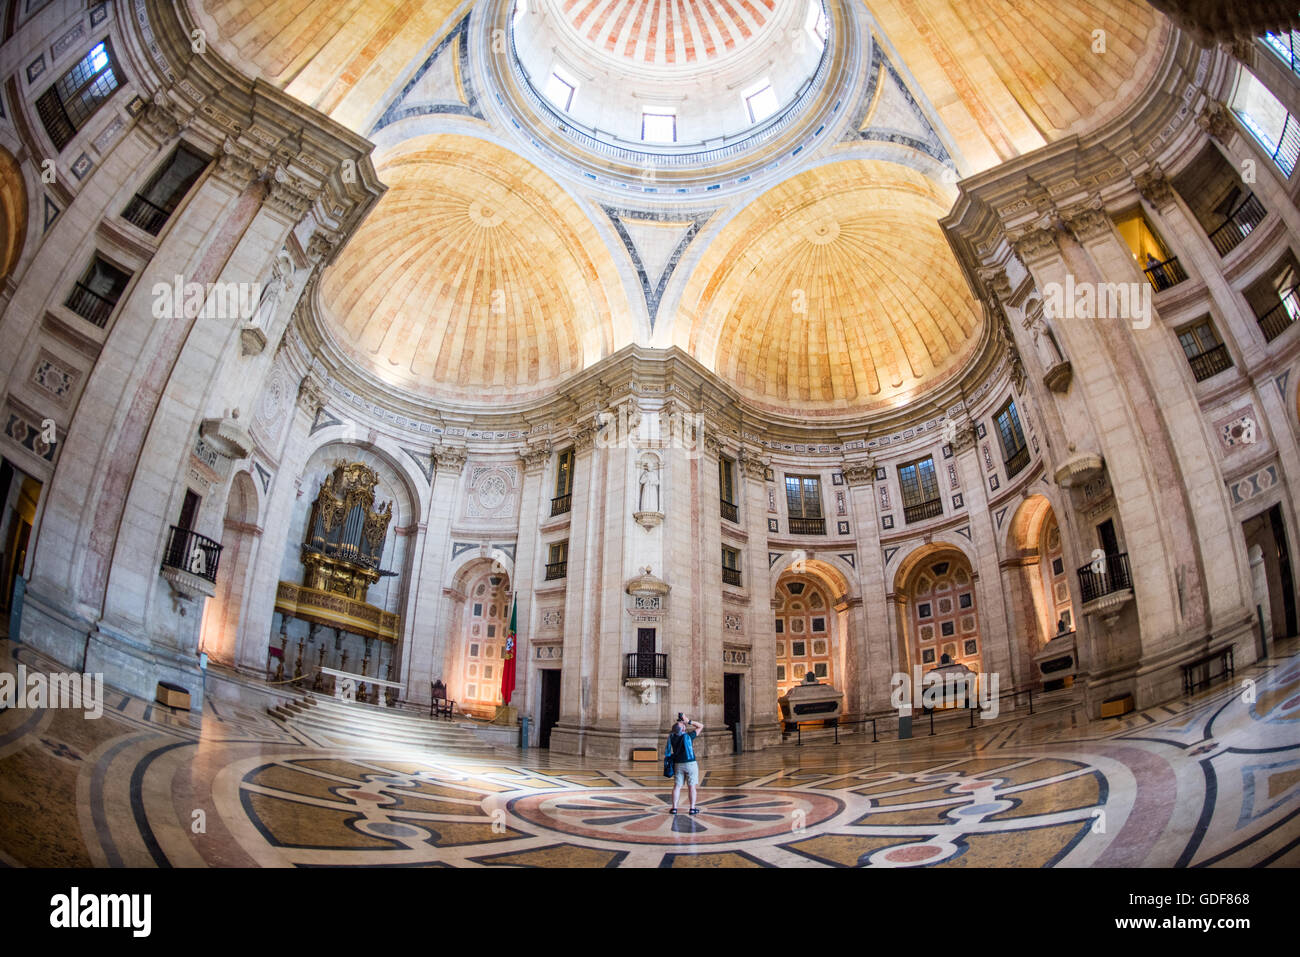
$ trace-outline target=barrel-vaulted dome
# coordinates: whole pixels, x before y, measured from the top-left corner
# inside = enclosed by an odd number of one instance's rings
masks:
[[[335,340],[370,373],[402,389],[477,403],[533,397],[632,339],[616,271],[590,220],[554,182],[510,151],[470,137],[438,135],[408,141],[375,164],[389,191],[322,279],[321,304]]]
[[[948,206],[934,182],[906,167],[878,161],[849,161],[816,167],[768,191],[727,225],[705,253],[683,291],[674,340],[761,406],[810,414],[888,407],[917,395],[954,374],[973,351],[983,320],[936,221]]]

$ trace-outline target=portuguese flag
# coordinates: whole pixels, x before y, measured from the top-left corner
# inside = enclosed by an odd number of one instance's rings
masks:
[[[502,655],[503,661],[501,691],[503,703],[509,706],[515,685],[516,665],[515,666],[516,648],[517,618],[517,594],[513,601],[510,622]]]

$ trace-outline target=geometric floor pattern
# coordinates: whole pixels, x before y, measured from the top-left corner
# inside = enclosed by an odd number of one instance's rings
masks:
[[[1079,709],[1000,720],[991,727],[902,741],[777,748],[747,755],[703,759],[698,816],[668,814],[672,793],[657,767],[508,750],[460,755],[377,749],[320,748],[253,708],[235,708],[212,699],[201,719],[120,694],[106,695],[104,718],[89,722],[78,712],[16,708],[0,712],[0,863],[15,866],[580,867],[987,867],[1295,866],[1300,863],[1300,649],[1293,640],[1227,685],[1114,721],[1087,721]],[[0,639],[0,670],[48,670],[51,665],[26,646]]]

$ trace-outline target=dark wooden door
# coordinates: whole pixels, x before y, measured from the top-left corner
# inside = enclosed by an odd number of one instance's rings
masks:
[[[1100,547],[1107,556],[1119,555],[1119,548],[1112,519],[1108,519],[1097,526]]]
[[[638,628],[637,635],[637,674],[633,677],[655,677],[656,630],[652,628]]]
[[[724,721],[733,734],[733,748],[735,753],[741,753],[742,747],[740,734],[741,722],[741,675],[737,673],[726,673],[724,677]]]
[[[560,713],[561,670],[557,669],[540,670],[542,682],[541,693],[541,707],[538,744],[539,748],[549,748],[551,730],[558,721]]]
[[[1293,636],[1297,634],[1297,613],[1296,596],[1291,561],[1281,507],[1276,503],[1269,511],[1269,518],[1277,553],[1277,558],[1282,588],[1286,622],[1286,635]]]

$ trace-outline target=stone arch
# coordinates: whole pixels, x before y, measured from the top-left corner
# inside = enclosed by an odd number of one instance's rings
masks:
[[[857,645],[866,637],[857,633],[861,625],[860,604],[851,567],[835,556],[802,557],[797,550],[782,556],[769,570],[769,594],[775,606],[769,625],[760,633],[769,636],[770,646],[754,648],[755,655],[770,655],[775,662],[772,690],[774,707],[778,697],[799,681],[795,677],[796,663],[814,672],[817,663],[827,664],[825,676],[819,676],[846,694],[846,707],[853,709],[865,689],[860,689],[857,662]],[[816,605],[790,594],[788,584],[799,581],[821,595]],[[778,623],[790,621],[796,603],[804,605],[798,616],[804,623],[802,632],[777,632]],[[811,627],[817,617],[824,617],[824,639]],[[803,655],[795,655],[795,642],[803,640]],[[828,642],[822,654],[815,645],[822,640]],[[755,688],[756,694],[767,694],[767,689]],[[806,634],[806,639],[798,639],[794,634]]]
[[[221,573],[218,577],[216,596],[206,603],[199,647],[215,662],[234,667],[240,626],[250,591],[250,578],[261,539],[262,530],[258,522],[260,511],[260,499],[257,484],[246,468],[235,474],[230,483],[222,529]]]
[[[0,284],[12,275],[22,255],[27,234],[27,194],[21,169],[13,155],[0,145]]]
[[[899,639],[898,660],[910,670],[914,665],[926,670],[939,666],[944,655],[976,672],[981,672],[987,655],[981,621],[977,566],[975,560],[965,549],[949,542],[932,542],[919,546],[903,559],[894,577],[894,591]]]
[[[1062,524],[1051,500],[1041,492],[1025,497],[1008,524],[1005,545],[1006,557],[1002,563],[1004,588],[1011,618],[1012,648],[1020,657],[1019,674],[1029,677],[1037,674],[1032,657],[1060,630],[1059,623],[1064,620],[1067,632],[1076,631],[1078,603],[1072,589],[1070,562]]]
[[[491,717],[500,701],[501,655],[509,623],[513,596],[513,567],[508,572],[504,563],[477,552],[454,571],[448,593],[452,605],[448,619],[452,634],[446,645],[442,675],[450,697],[458,701],[461,711]]]
[[[302,545],[312,506],[322,482],[338,460],[358,461],[373,469],[381,479],[375,489],[377,503],[392,501],[393,514],[385,537],[380,568],[396,575],[384,576],[367,590],[366,602],[387,612],[405,616],[418,559],[414,547],[421,506],[415,482],[404,464],[388,450],[371,441],[361,441],[337,434],[326,436],[306,455],[299,479],[301,493],[294,500],[284,541],[270,545],[281,554],[278,579],[296,584],[303,583]],[[402,643],[387,648],[388,642],[369,640],[298,620],[287,621],[277,612],[272,615],[269,641],[278,648],[283,637],[288,643],[286,673],[290,673],[300,642],[303,646],[304,672],[321,665],[359,673],[369,661],[368,675],[385,679],[390,665],[393,680],[400,680]],[[262,582],[258,587],[276,589],[277,582]],[[409,634],[408,622],[402,620],[402,635]],[[244,636],[244,641],[263,640],[263,636]]]

